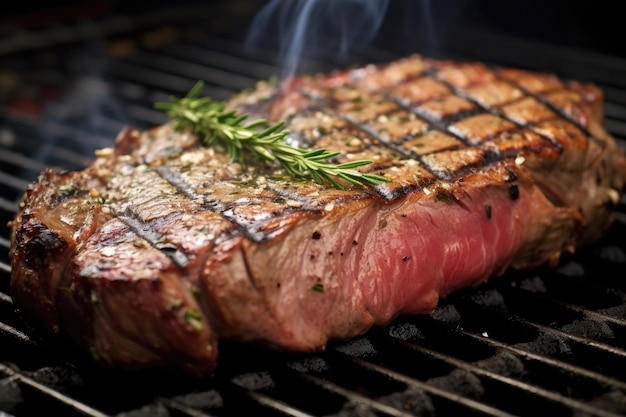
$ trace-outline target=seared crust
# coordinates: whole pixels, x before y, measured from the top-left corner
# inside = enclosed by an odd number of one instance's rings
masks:
[[[129,368],[174,367],[196,375],[212,371],[216,364],[218,339],[258,342],[283,349],[321,350],[329,338],[349,338],[390,320],[398,314],[430,312],[440,298],[460,288],[476,285],[511,268],[527,268],[557,261],[562,253],[598,238],[611,222],[611,210],[625,187],[626,167],[624,153],[602,126],[602,92],[594,86],[513,69],[490,69],[479,63],[453,63],[414,56],[388,64],[289,80],[276,87],[265,86],[234,98],[228,105],[272,121],[287,120],[293,144],[342,151],[339,162],[366,158],[375,161],[362,169],[388,177],[392,182],[373,187],[339,190],[286,178],[277,167],[240,167],[218,149],[205,148],[192,134],[174,132],[169,124],[141,133],[128,129],[119,134],[114,148],[98,151],[96,160],[82,171],[61,174],[48,170],[27,190],[20,210],[12,224],[12,296],[23,314],[52,332],[66,334],[106,364]]]

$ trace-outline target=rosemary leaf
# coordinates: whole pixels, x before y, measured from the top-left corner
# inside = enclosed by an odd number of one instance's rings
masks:
[[[351,161],[343,164],[333,164],[327,160],[339,156],[341,152],[335,152],[324,149],[305,149],[294,147],[286,143],[283,139],[290,133],[285,128],[285,122],[280,122],[270,126],[265,119],[256,120],[244,125],[248,114],[239,114],[234,110],[225,111],[225,102],[217,102],[208,97],[199,97],[204,83],[198,82],[184,98],[172,97],[169,103],[160,102],[155,104],[155,108],[162,110],[176,120],[175,127],[178,131],[188,129],[201,137],[205,145],[210,146],[218,145],[223,147],[233,161],[244,164],[245,155],[250,154],[268,162],[278,162],[289,175],[296,178],[309,178],[320,184],[328,184],[339,189],[345,188],[334,178],[340,178],[352,184],[360,186],[369,185],[374,186],[390,180],[381,176],[363,173],[354,169],[372,163],[370,160]]]

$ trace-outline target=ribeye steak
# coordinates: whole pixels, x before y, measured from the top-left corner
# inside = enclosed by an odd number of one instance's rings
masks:
[[[250,341],[285,350],[306,351],[322,350],[329,339],[346,339],[366,332],[373,325],[383,325],[400,314],[431,313],[439,299],[458,289],[476,285],[511,268],[530,268],[558,262],[560,255],[598,238],[611,222],[611,212],[623,192],[626,175],[625,154],[603,127],[602,92],[596,86],[541,73],[410,56],[390,63],[309,76],[298,76],[274,86],[262,82],[257,89],[234,96],[228,106],[272,122],[286,120],[291,144],[340,151],[339,163],[362,158],[375,161],[360,169],[392,180],[377,186],[335,188],[289,178],[276,166],[239,166],[218,148],[204,146],[194,134],[175,131],[171,123],[143,132],[125,128],[112,147],[97,151],[95,160],[80,172],[45,171],[28,189],[12,226],[12,298],[24,316],[51,332],[68,336],[104,364],[133,369],[166,367],[202,376],[216,368],[218,340]]]

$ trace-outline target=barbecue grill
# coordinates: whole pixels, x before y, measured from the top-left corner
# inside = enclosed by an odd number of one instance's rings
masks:
[[[615,222],[602,240],[561,261],[557,268],[509,273],[475,289],[461,291],[442,301],[435,314],[401,318],[351,341],[330,343],[325,352],[316,354],[285,353],[226,343],[221,346],[219,369],[210,377],[193,379],[177,375],[133,373],[101,369],[68,346],[50,339],[25,325],[13,307],[9,291],[9,230],[0,227],[0,417],[37,415],[90,416],[492,416],[616,416],[626,414],[626,200],[620,200]],[[205,93],[219,100],[280,73],[280,54],[275,45],[249,47],[244,30],[264,2],[234,1],[205,4],[153,2],[147,13],[111,2],[97,2],[51,10],[36,16],[17,16],[0,27],[0,95],[2,99],[0,133],[0,224],[5,225],[15,214],[23,191],[43,168],[78,169],[91,159],[95,149],[111,145],[118,131],[126,124],[142,130],[166,121],[166,116],[152,108],[154,102],[185,94],[199,78],[205,81]],[[475,59],[494,64],[550,71],[563,77],[595,82],[605,91],[606,126],[622,146],[626,146],[626,59],[606,51],[598,54],[589,38],[579,49],[553,34],[546,44],[547,33],[504,33],[480,20],[444,31],[421,16],[420,36],[412,36],[410,44],[398,42],[398,25],[388,23],[372,43],[343,57],[321,47],[309,49],[302,71],[328,71],[340,66],[386,61],[413,52],[444,58]]]

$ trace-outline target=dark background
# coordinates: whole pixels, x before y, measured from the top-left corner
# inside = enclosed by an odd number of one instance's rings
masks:
[[[418,37],[425,37],[426,26],[431,25],[436,37],[444,37],[462,28],[470,27],[499,34],[619,56],[626,55],[624,17],[618,9],[619,2],[603,0],[582,2],[561,0],[545,1],[537,0],[515,1],[481,0],[391,0],[379,38],[395,46]],[[198,13],[194,18],[200,21],[204,20],[217,31],[241,35],[247,32],[246,19],[251,17],[269,1],[262,0],[148,1],[68,1],[53,1],[51,5],[34,7],[31,2],[12,2],[10,11],[4,8],[0,20],[0,35],[13,34],[16,27],[38,30],[51,25],[83,19],[86,25],[91,18],[96,20],[113,13],[136,17],[162,10],[174,10],[186,7],[198,7]],[[338,3],[340,0],[317,0],[318,4]],[[232,15],[236,15],[244,20],[231,21]],[[202,14],[208,7],[212,13]],[[287,0],[288,4],[297,0]],[[380,0],[370,0],[376,4]]]

